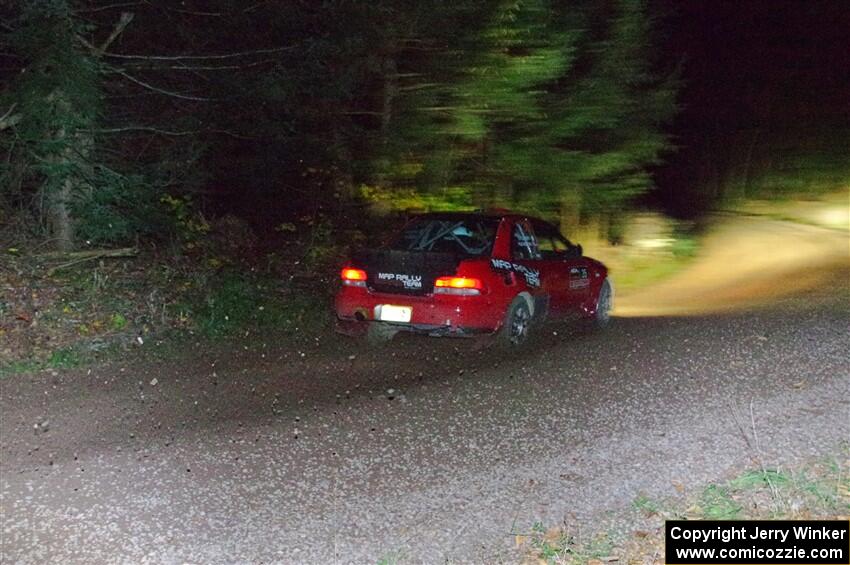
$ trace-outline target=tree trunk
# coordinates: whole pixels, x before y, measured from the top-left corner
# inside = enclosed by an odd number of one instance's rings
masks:
[[[63,126],[53,136],[55,143],[62,146],[61,150],[48,159],[58,171],[62,171],[62,175],[54,174],[43,185],[46,218],[50,233],[55,242],[55,247],[60,251],[68,251],[74,248],[75,238],[74,222],[71,211],[71,206],[74,189],[74,182],[70,172],[72,167],[72,149],[69,145],[67,131]],[[56,91],[48,98],[58,115],[67,115],[70,111],[70,106],[60,91]]]
[[[67,251],[74,249],[76,241],[75,219],[72,209],[73,199],[84,190],[91,190],[91,186],[85,181],[84,176],[91,173],[89,159],[93,145],[93,139],[90,133],[78,131],[70,134],[63,125],[53,135],[54,142],[62,148],[49,159],[60,172],[44,184],[47,223],[58,250]],[[74,115],[75,109],[61,90],[56,90],[48,97],[48,101],[56,115],[66,118],[70,121]]]
[[[68,251],[74,248],[75,238],[74,222],[71,213],[70,209],[73,192],[73,182],[70,178],[64,180],[59,188],[51,191],[49,201],[48,215],[51,234],[56,239],[56,248],[61,251]]]

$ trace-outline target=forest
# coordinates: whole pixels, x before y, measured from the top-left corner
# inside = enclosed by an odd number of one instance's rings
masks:
[[[391,226],[416,211],[506,208],[535,214],[556,222],[566,234],[598,232],[599,240],[620,243],[630,211],[655,208],[700,225],[707,213],[736,199],[830,191],[846,182],[850,149],[846,112],[839,102],[848,81],[822,66],[791,66],[784,58],[792,47],[807,61],[841,52],[840,25],[786,46],[770,35],[787,22],[746,34],[735,45],[725,42],[722,31],[739,17],[732,7],[681,6],[661,0],[374,1],[193,2],[27,0],[0,4],[0,234],[8,286],[23,295],[27,277],[70,276],[77,286],[101,290],[123,274],[102,281],[88,267],[146,273],[140,294],[160,296],[145,308],[138,304],[111,307],[81,324],[87,333],[117,315],[139,328],[150,328],[153,319],[196,319],[219,303],[214,296],[183,296],[178,289],[243,288],[239,295],[268,299],[267,286],[242,281],[256,272],[316,290],[315,281],[331,276],[350,247],[379,240]],[[838,4],[825,4],[795,16],[789,34],[803,39],[811,27],[846,16]],[[752,63],[744,52],[772,44],[776,63]],[[751,20],[782,17],[764,5],[748,5],[741,12]],[[4,313],[18,315],[20,299],[5,300]],[[137,257],[129,263],[109,261],[110,255]]]
[[[181,215],[236,213],[262,230],[320,211],[334,220],[358,202],[383,201],[390,207],[469,208],[500,205],[553,215],[601,214],[611,217],[652,185],[647,170],[672,145],[664,128],[676,112],[677,73],[653,49],[653,17],[645,1],[551,3],[543,0],[514,2],[263,2],[247,7],[237,2],[202,2],[196,6],[143,2],[112,6],[51,0],[30,1],[7,21],[2,127],[4,207],[62,250],[171,236]]]

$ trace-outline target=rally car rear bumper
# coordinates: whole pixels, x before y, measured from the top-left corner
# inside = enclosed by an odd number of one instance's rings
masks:
[[[495,332],[501,325],[506,306],[494,303],[487,295],[467,296],[441,295],[436,294],[421,296],[371,292],[361,287],[343,287],[337,295],[335,304],[338,321],[337,327],[343,334],[362,334],[371,323],[391,324],[401,330],[431,335],[452,335],[461,336]],[[406,306],[412,308],[411,319],[408,323],[387,322],[376,320],[375,313],[378,305]]]
[[[335,329],[339,333],[355,337],[362,337],[367,333],[369,324],[384,324],[392,326],[402,331],[435,337],[473,337],[479,335],[491,334],[495,330],[489,329],[467,328],[452,326],[443,326],[416,324],[411,324],[395,323],[379,321],[361,321],[344,319],[337,317]]]

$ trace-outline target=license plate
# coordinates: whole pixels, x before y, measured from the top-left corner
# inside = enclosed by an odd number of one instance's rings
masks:
[[[407,306],[385,305],[376,306],[376,318],[381,321],[398,322],[406,323],[410,322],[412,315],[412,308]]]

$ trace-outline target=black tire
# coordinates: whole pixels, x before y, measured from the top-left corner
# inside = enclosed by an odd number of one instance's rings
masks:
[[[595,328],[604,328],[610,324],[610,314],[613,307],[613,288],[607,277],[603,282],[597,297],[595,315],[589,320]]]
[[[373,322],[369,324],[366,336],[367,343],[372,346],[380,346],[389,342],[397,334],[399,330],[391,325],[385,323]]]
[[[530,330],[532,322],[532,315],[527,301],[522,296],[517,296],[513,301],[507,310],[504,323],[499,333],[499,340],[502,345],[508,347],[519,347],[525,344],[528,340]]]

